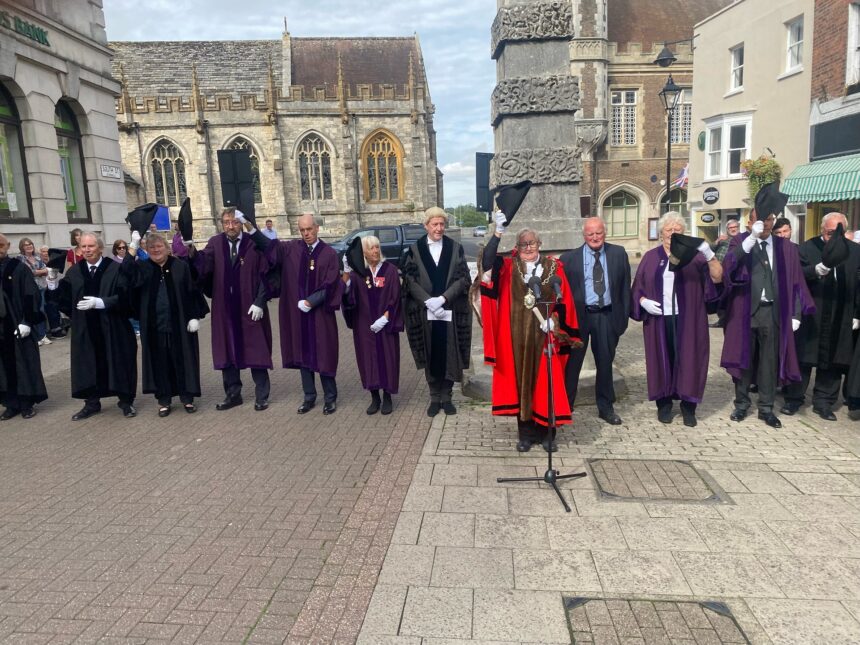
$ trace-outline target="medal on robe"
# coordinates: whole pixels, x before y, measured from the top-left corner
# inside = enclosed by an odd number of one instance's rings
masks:
[[[534,294],[529,290],[524,297],[523,303],[526,309],[533,309],[536,304],[536,300]]]
[[[315,270],[315,261],[314,259],[310,259],[309,268],[311,271]]]
[[[371,281],[370,276],[368,276],[365,278],[365,282],[368,289],[372,288],[372,284]]]

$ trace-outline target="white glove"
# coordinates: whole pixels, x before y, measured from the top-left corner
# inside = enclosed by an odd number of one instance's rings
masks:
[[[545,333],[551,332],[554,330],[555,326],[553,319],[550,318],[543,321],[540,326],[541,331]]]
[[[389,320],[384,316],[382,316],[371,324],[370,328],[374,333],[378,333],[380,331],[388,324]]]
[[[187,324],[187,331],[190,333],[197,333],[199,330],[199,319],[190,319]]]
[[[47,280],[47,289],[52,291],[57,289],[58,285],[58,281],[56,280],[49,280],[51,279]]]
[[[815,270],[818,276],[822,277],[826,276],[831,272],[831,268],[826,266],[822,263],[818,263],[815,267]]]
[[[742,247],[745,253],[750,253],[752,249],[755,245],[757,241],[757,236],[751,234],[745,238],[742,243]]]
[[[663,315],[662,309],[662,305],[656,301],[647,298],[643,298],[640,302],[640,306],[644,309],[650,314],[655,316],[659,316]]]
[[[439,310],[443,309],[445,302],[445,298],[442,296],[438,296],[436,297],[432,297],[424,301],[426,308],[435,314]]]
[[[852,330],[856,331],[856,330],[860,329],[860,319],[854,318],[852,320]]]
[[[353,270],[352,269],[349,264],[348,261],[346,254],[345,253],[342,259],[343,271],[345,273],[349,273]]]
[[[855,230],[853,234],[853,238],[852,238],[855,243],[860,243],[860,230]]]
[[[182,240],[183,244],[187,247],[192,247],[194,244],[193,240],[186,240],[184,239]]]
[[[497,211],[494,216],[494,220],[496,227],[496,232],[500,234],[500,235],[505,231],[507,218],[506,214],[501,211]]]
[[[310,307],[306,300],[299,300],[297,305],[300,310],[305,313],[307,313],[311,311],[312,307]]]
[[[23,324],[19,324],[17,330],[19,338],[26,338],[31,332],[31,327],[27,325],[22,323]]]
[[[256,305],[251,305],[247,313],[250,315],[252,321],[257,322],[263,318],[264,314],[264,309]]]
[[[799,329],[801,325],[801,321],[798,319],[793,318],[792,321],[792,331],[795,332]]]
[[[101,298],[89,296],[85,296],[84,298],[77,303],[77,310],[106,309],[103,301]]]
[[[243,225],[248,221],[240,210],[236,209],[234,215],[235,219],[239,221]]]
[[[704,241],[697,247],[697,251],[703,255],[706,261],[709,261],[715,257],[715,255],[708,242]]]
[[[751,228],[751,236],[758,238],[764,230],[764,225],[763,221],[758,221],[754,222]]]

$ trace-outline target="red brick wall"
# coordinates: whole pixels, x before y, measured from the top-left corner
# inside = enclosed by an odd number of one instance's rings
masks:
[[[813,41],[813,57],[811,75],[812,98],[824,101],[840,97],[845,95],[845,73],[847,42],[847,24],[849,0],[816,0]]]

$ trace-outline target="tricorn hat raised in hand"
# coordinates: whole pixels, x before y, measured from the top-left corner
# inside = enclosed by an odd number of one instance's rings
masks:
[[[351,241],[346,253],[347,262],[354,272],[362,278],[368,277],[368,270],[365,263],[361,237],[357,236]]]
[[[524,180],[515,184],[501,185],[493,189],[495,196],[496,204],[507,217],[505,225],[509,225],[514,216],[520,207],[529,191],[532,186],[532,182],[528,180]]]
[[[681,269],[692,261],[698,252],[699,246],[705,241],[704,239],[690,236],[679,233],[672,233],[670,244],[669,265],[669,270],[674,272]]]
[[[153,222],[160,206],[154,203],[147,203],[134,209],[133,211],[129,212],[125,220],[129,224],[131,231],[136,231],[142,238],[149,230],[150,226]]]
[[[64,271],[67,255],[67,250],[55,248],[49,248],[48,251],[49,258],[46,264],[48,268],[53,269],[61,273]]]
[[[761,187],[755,197],[754,203],[757,220],[765,220],[772,214],[777,216],[781,216],[788,201],[789,196],[779,191],[779,181],[774,181]]]
[[[190,197],[186,197],[182,204],[177,220],[178,229],[184,241],[188,241],[193,239],[193,219],[190,201]]]
[[[236,208],[243,213],[246,220],[252,224],[256,229],[254,192],[252,187],[246,187],[241,190],[237,202]]]
[[[835,268],[844,262],[848,257],[850,252],[848,244],[849,243],[844,234],[844,228],[842,222],[839,222],[836,228],[824,246],[821,257],[821,261],[826,267]]]

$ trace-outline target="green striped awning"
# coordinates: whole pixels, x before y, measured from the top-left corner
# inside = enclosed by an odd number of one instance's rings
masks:
[[[789,204],[815,202],[823,202],[860,199],[860,153],[836,158],[815,161],[798,167],[783,181],[780,190],[789,195]]]

